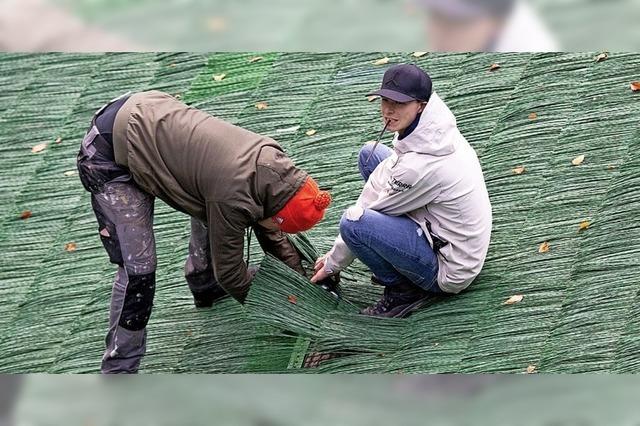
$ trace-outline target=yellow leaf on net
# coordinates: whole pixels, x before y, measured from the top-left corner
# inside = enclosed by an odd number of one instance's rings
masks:
[[[536,372],[536,366],[534,365],[529,365],[526,370],[527,375],[528,374],[531,374]]]
[[[293,304],[297,304],[298,299],[297,297],[293,295],[289,295],[287,298],[290,303]]]
[[[376,95],[370,95],[372,96],[367,96],[367,100],[370,102],[372,102],[380,97]]]
[[[541,253],[545,253],[549,251],[550,250],[550,246],[548,242],[543,242],[539,247],[538,252]]]
[[[68,176],[67,177],[75,175],[77,172],[75,170],[72,170],[64,172],[64,176]]]
[[[580,155],[572,160],[572,164],[575,166],[577,166],[583,163],[585,159],[585,157],[584,155]]]
[[[513,295],[502,304],[509,305],[510,305],[518,303],[522,301],[524,297],[523,295]]]
[[[260,56],[255,56],[257,57],[253,57],[249,59],[249,63],[254,63],[262,60],[264,58]]]
[[[599,54],[595,57],[595,62],[601,62],[607,59],[608,59],[608,53],[604,52],[603,52]]]
[[[414,57],[419,58],[424,56],[429,52],[415,52],[411,55]]]
[[[589,228],[591,223],[588,221],[582,221],[579,226],[579,231],[581,231],[585,230]]]
[[[384,65],[389,63],[390,60],[387,56],[376,61],[375,62],[374,64],[377,65]]]
[[[60,137],[58,137],[55,141],[56,144],[60,144],[62,142],[62,138]]]
[[[268,103],[266,102],[259,102],[256,104],[256,108],[259,110],[264,110],[268,108]]]
[[[517,166],[516,168],[512,169],[512,172],[517,175],[519,175],[523,174],[526,170],[525,166]]]
[[[491,64],[491,65],[489,69],[490,71],[494,71],[499,69],[502,67],[499,64],[495,63]]]
[[[318,132],[314,129],[311,129],[309,130],[305,133],[307,136],[312,136],[316,134]]]
[[[640,91],[640,81],[635,81],[630,83],[630,87],[633,92],[637,92]]]
[[[531,112],[528,116],[529,119],[531,120],[535,120],[539,117],[538,116],[536,112]]]
[[[38,153],[44,151],[47,147],[47,143],[42,143],[32,147],[31,152],[34,153]]]
[[[76,243],[72,242],[65,244],[64,249],[68,252],[72,252],[76,251],[77,247]]]
[[[213,79],[218,82],[222,81],[226,76],[226,74],[222,73],[224,74],[214,75],[213,74]]]

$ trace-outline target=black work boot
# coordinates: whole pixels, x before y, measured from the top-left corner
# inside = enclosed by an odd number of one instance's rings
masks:
[[[425,305],[429,298],[429,292],[422,289],[405,279],[397,282],[391,285],[386,285],[384,290],[383,297],[375,304],[363,309],[360,313],[364,315],[381,317],[396,318],[404,318],[410,315],[411,313]],[[373,276],[372,281],[376,284],[380,284]]]
[[[194,303],[196,308],[207,308],[212,307],[213,303],[229,295],[217,284],[214,286],[201,291],[196,292],[192,292],[194,299]]]

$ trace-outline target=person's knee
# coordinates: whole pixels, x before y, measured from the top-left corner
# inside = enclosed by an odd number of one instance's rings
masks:
[[[360,207],[356,206],[352,206],[346,210],[341,219],[339,227],[342,238],[346,241],[353,241],[356,237],[358,228],[362,225],[361,221],[362,221],[364,214],[364,209]]]
[[[149,320],[152,310],[155,291],[155,272],[142,275],[129,275],[127,289],[125,294],[125,298],[119,322],[120,326],[128,330],[135,331],[141,330],[145,328]]]
[[[364,164],[364,163],[374,151],[375,142],[367,142],[366,144],[362,146],[359,152],[359,164]]]
[[[371,155],[374,151],[373,150],[374,145],[373,142],[368,142],[360,149],[358,157],[358,168],[360,173],[363,177],[367,175],[367,171],[366,164]]]

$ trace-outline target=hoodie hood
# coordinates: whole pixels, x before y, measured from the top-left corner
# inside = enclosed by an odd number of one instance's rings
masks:
[[[455,117],[435,91],[434,91],[426,107],[422,113],[417,127],[408,135],[402,139],[398,139],[400,134],[396,133],[393,143],[394,148],[401,153],[414,152],[436,156],[444,156],[452,154],[456,149],[456,142],[460,136]]]

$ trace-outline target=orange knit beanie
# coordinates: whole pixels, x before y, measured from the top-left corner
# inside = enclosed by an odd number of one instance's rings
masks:
[[[329,193],[325,191],[320,191],[316,182],[309,176],[306,181],[295,194],[273,218],[279,224],[282,231],[292,234],[308,230],[318,223],[323,218],[325,209],[331,204],[331,197]]]

